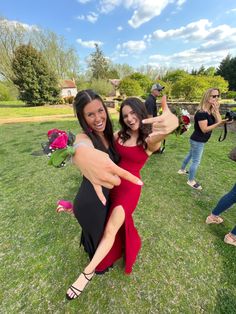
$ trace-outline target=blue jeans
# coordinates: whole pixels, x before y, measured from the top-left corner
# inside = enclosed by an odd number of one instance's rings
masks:
[[[236,183],[233,188],[226,194],[221,198],[215,208],[213,209],[212,214],[217,216],[221,214],[223,212],[229,208],[235,203],[236,203]],[[236,225],[231,232],[232,233],[235,235],[236,235]]]
[[[194,180],[197,169],[200,163],[204,147],[205,143],[201,142],[193,141],[195,140],[190,139],[190,150],[186,157],[185,158],[182,164],[181,169],[184,170],[192,158],[192,162],[189,169],[189,181],[190,181]]]

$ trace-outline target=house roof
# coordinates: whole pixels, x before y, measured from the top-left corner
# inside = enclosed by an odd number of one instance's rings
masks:
[[[75,82],[72,80],[62,80],[60,83],[61,88],[76,88]]]

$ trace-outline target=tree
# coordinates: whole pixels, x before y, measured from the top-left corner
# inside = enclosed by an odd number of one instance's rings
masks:
[[[216,74],[222,76],[223,78],[229,82],[229,90],[236,90],[236,57],[232,58],[231,58],[230,54],[228,54],[225,59],[222,60],[219,67],[216,72]]]
[[[163,77],[163,81],[169,81],[175,84],[177,82],[181,79],[184,78],[184,77],[190,75],[185,71],[180,69],[176,69],[178,70],[167,71],[166,75]]]
[[[49,69],[54,72],[58,79],[78,78],[79,74],[79,59],[77,54],[74,48],[67,45],[64,37],[58,35],[51,31],[39,30],[32,32],[31,38],[31,44],[38,50],[43,54],[45,60],[47,61]]]
[[[136,80],[132,80],[131,78],[127,77],[122,80],[121,81],[119,85],[119,89],[121,93],[121,94],[125,94],[127,96],[141,96],[143,92],[143,91],[140,85]]]
[[[15,49],[19,46],[30,42],[33,47],[42,53],[51,71],[60,79],[72,78],[76,79],[79,71],[79,64],[78,56],[73,48],[67,46],[64,38],[50,31],[46,31],[33,27],[27,27],[20,23],[8,21],[9,20],[0,17],[0,76],[1,76],[11,82],[13,75],[11,67]]]
[[[28,38],[27,35],[26,29],[19,23],[8,23],[10,22],[2,17],[0,19],[0,76],[9,81],[11,81],[12,77],[13,77],[12,66],[12,61],[14,57],[14,50],[21,44],[25,43]]]
[[[14,58],[12,63],[12,67],[14,75],[12,80],[19,90],[19,98],[28,104],[41,105],[47,103],[53,103],[58,100],[59,94],[59,88],[58,82],[54,74],[51,73],[47,66],[47,64],[43,58],[41,53],[36,50],[32,45],[28,44],[29,45],[21,45],[15,50]]]
[[[226,92],[227,90],[227,83],[222,77],[218,76],[210,77],[212,76],[200,75],[191,75],[189,74],[183,77],[173,85],[172,91],[172,95],[177,98],[183,98],[186,100],[199,100],[202,96],[206,89],[213,87],[215,87],[219,88],[222,92]]]
[[[118,77],[116,78],[123,79],[123,78],[128,76],[135,72],[133,68],[130,65],[126,64],[114,64],[113,67],[117,72],[118,73]]]
[[[129,77],[129,78],[138,82],[143,91],[143,93],[145,93],[150,92],[151,84],[152,86],[152,81],[145,75],[138,72],[136,72],[132,74]]]
[[[109,63],[103,53],[98,44],[95,44],[95,52],[91,53],[91,54],[88,61],[88,65],[92,73],[92,78],[97,79],[106,79],[109,71]]]

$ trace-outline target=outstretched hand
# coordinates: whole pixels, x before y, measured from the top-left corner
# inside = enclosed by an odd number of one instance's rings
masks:
[[[177,116],[172,113],[169,108],[167,104],[166,96],[163,96],[161,100],[162,114],[159,116],[151,118],[146,119],[142,121],[145,124],[152,124],[152,132],[149,136],[149,137],[158,136],[165,138],[164,137],[173,131],[178,127],[179,123]]]
[[[125,179],[135,184],[139,185],[143,184],[138,177],[136,177],[127,171],[123,169],[118,166],[110,159],[108,154],[88,146],[81,146],[76,149],[76,152],[73,158],[73,164],[80,169],[82,173],[92,184],[98,197],[105,206],[106,202],[106,199],[102,191],[102,186],[110,189],[117,186],[121,183],[121,178]]]

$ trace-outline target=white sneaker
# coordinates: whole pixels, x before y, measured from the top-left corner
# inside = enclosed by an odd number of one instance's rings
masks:
[[[198,190],[202,190],[202,186],[197,182],[196,181],[192,182],[191,181],[187,181],[187,184],[193,188],[194,189]]]
[[[188,174],[188,171],[184,169],[179,169],[177,173],[183,175],[184,174]]]

